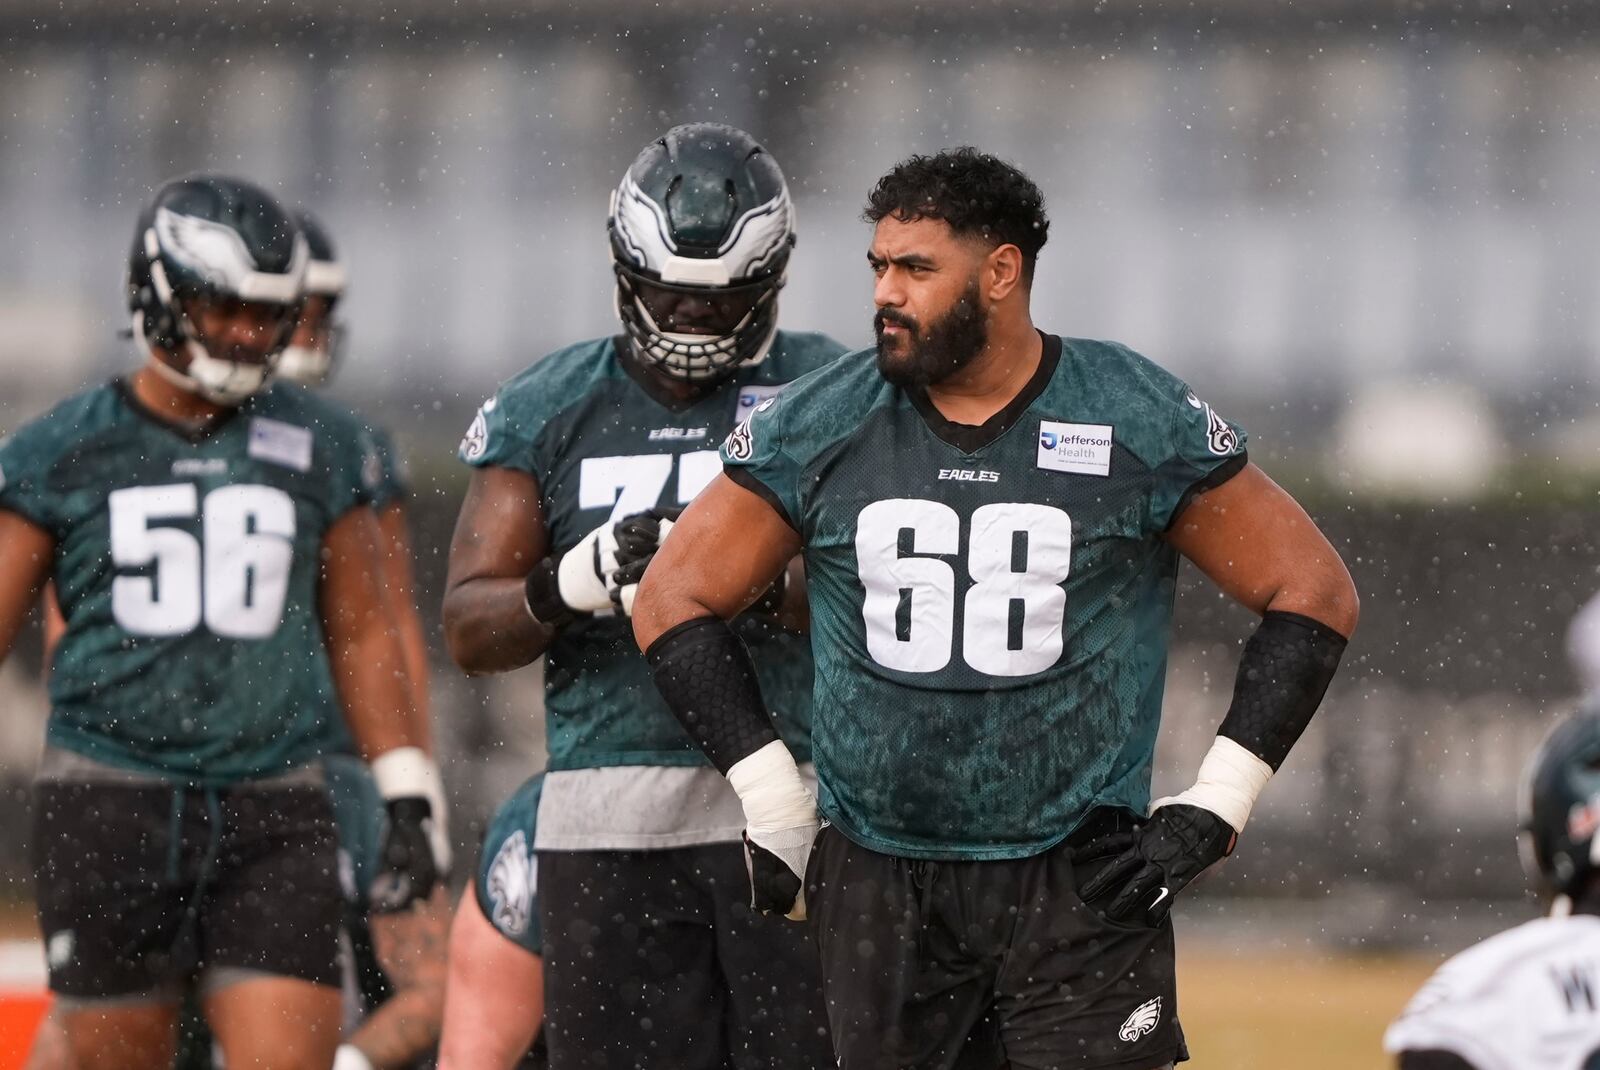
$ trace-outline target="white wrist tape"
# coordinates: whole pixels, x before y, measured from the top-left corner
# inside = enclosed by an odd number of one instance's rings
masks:
[[[417,747],[402,747],[385,752],[369,764],[381,796],[386,800],[405,797],[422,797],[430,799],[443,796],[438,767],[424,751]]]
[[[733,765],[726,776],[741,801],[748,830],[753,833],[772,832],[818,823],[815,799],[802,778],[792,756],[781,740],[774,740]]]
[[[604,613],[612,610],[611,593],[612,574],[616,569],[616,543],[613,524],[607,522],[591,532],[562,556],[557,569],[557,588],[562,601],[572,610],[594,613]]]
[[[331,1070],[375,1070],[374,1066],[368,1057],[357,1048],[350,1044],[341,1044],[336,1051],[334,1060]]]
[[[1152,804],[1151,810],[1170,804],[1189,804],[1205,809],[1219,816],[1238,833],[1243,831],[1255,801],[1273,773],[1269,764],[1230,738],[1218,736],[1202,762],[1197,780],[1193,786],[1178,795],[1160,799]]]

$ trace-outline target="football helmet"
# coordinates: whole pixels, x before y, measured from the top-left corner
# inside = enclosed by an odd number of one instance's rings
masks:
[[[617,282],[617,311],[642,361],[673,377],[694,382],[714,381],[764,357],[776,331],[777,300],[794,240],[794,212],[784,177],[775,160],[746,132],[721,124],[697,123],[676,126],[644,148],[612,194],[608,225]]]
[[[1538,749],[1527,771],[1522,798],[1522,858],[1529,875],[1553,894],[1571,896],[1581,891],[1589,876],[1600,869],[1600,772],[1600,708],[1591,704],[1553,729]]]
[[[303,290],[305,301],[296,330],[279,359],[276,372],[277,377],[309,386],[320,386],[328,380],[343,351],[346,334],[344,324],[335,318],[335,309],[347,286],[347,268],[338,256],[330,234],[316,217],[303,209],[295,212],[295,220],[306,239],[309,255]]]
[[[159,349],[187,362],[177,366],[158,354],[153,366],[177,384],[217,404],[236,405],[268,384],[276,359],[290,337],[299,312],[309,252],[299,228],[269,193],[252,183],[218,175],[197,175],[166,182],[139,217],[129,257],[128,299],[133,335],[146,350]],[[248,349],[209,342],[196,318],[197,305],[210,301],[255,314],[266,327],[265,341]]]

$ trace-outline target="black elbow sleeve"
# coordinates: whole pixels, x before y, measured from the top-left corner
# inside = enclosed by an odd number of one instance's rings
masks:
[[[1317,620],[1298,614],[1270,610],[1246,644],[1239,664],[1232,703],[1217,734],[1230,738],[1268,763],[1276,772],[1314,715],[1334,675],[1347,644],[1347,639]]]
[[[724,621],[715,617],[704,617],[679,624],[656,639],[645,653],[659,691],[689,735],[724,775],[737,762],[779,738],[762,697],[753,662],[745,646]]]

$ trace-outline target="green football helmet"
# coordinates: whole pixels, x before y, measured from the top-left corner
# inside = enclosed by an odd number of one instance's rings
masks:
[[[783,174],[771,156],[749,134],[724,124],[696,123],[677,126],[645,147],[612,195],[608,226],[616,273],[618,312],[640,358],[666,374],[685,381],[713,382],[765,357],[776,330],[777,303],[794,237],[794,212]]]
[[[1600,759],[1600,708],[1590,705],[1554,728],[1545,739],[1528,768],[1522,799],[1522,858],[1529,875],[1553,894],[1574,896],[1600,867]]]
[[[179,359],[180,364],[157,358],[154,366],[175,382],[217,404],[234,405],[265,387],[297,321],[309,255],[307,244],[295,223],[271,195],[251,182],[204,173],[163,184],[139,218],[129,258],[128,301],[134,337],[148,350],[158,349]],[[265,345],[257,353],[214,352],[194,322],[195,304],[208,300],[259,306],[273,327]]]

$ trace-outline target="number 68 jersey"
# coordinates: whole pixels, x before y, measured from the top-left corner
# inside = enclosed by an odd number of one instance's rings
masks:
[[[809,375],[757,409],[722,446],[726,475],[761,496],[802,535],[807,569],[815,672],[812,740],[823,813],[853,840],[885,853],[938,860],[1030,857],[1065,838],[1092,807],[1108,804],[1145,812],[1162,697],[1177,558],[1162,536],[1191,495],[1225,481],[1246,465],[1244,438],[1171,375],[1123,346],[1046,336],[1039,370],[1015,400],[981,427],[947,422],[920,389],[900,389],[882,380],[870,351],[843,358],[824,375]]]
[[[321,541],[329,528],[350,509],[369,503],[378,463],[370,438],[352,417],[296,388],[278,385],[225,413],[203,432],[190,435],[150,414],[120,379],[69,399],[0,444],[0,509],[17,513],[51,533],[56,543],[52,576],[67,626],[51,666],[49,743],[102,762],[162,778],[222,784],[281,772],[317,757],[327,720],[340,718],[318,610]]]

